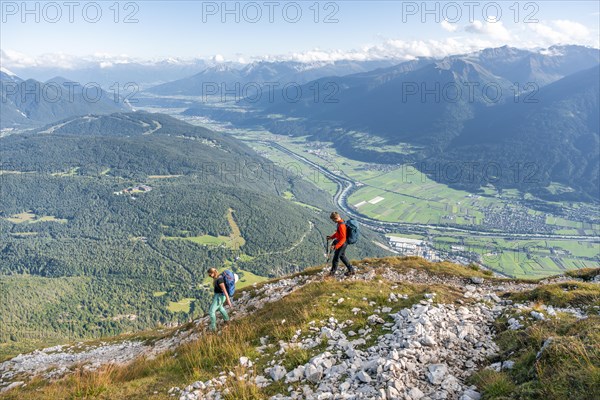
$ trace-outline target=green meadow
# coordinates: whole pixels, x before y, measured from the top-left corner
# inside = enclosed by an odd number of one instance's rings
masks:
[[[29,223],[29,224],[41,222],[50,222],[67,223],[68,220],[54,217],[56,216],[39,216],[31,211],[27,211],[22,213],[16,214],[6,218],[5,219],[10,222],[14,224],[22,224]]]
[[[230,209],[228,210],[227,219],[232,232],[229,236],[221,236],[223,235],[215,236],[210,235],[188,236],[183,237],[177,236],[163,236],[163,240],[186,240],[204,246],[218,246],[222,245],[231,249],[236,250],[245,244],[245,240],[242,236],[238,225],[233,217],[234,210]]]

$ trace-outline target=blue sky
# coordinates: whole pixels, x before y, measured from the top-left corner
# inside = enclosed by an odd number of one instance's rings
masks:
[[[189,58],[210,58],[247,61],[257,58],[292,58],[304,61],[349,58],[361,59],[390,57],[409,58],[421,55],[442,55],[507,44],[518,47],[545,47],[558,43],[575,43],[598,47],[599,27],[599,1],[478,2],[470,9],[464,1],[448,2],[427,2],[426,6],[432,13],[424,14],[423,2],[389,1],[318,1],[228,2],[225,7],[235,12],[224,14],[223,2],[181,1],[92,2],[82,1],[71,9],[62,2],[27,2],[25,12],[21,1],[2,1],[1,44],[3,65],[8,66],[23,63],[71,63],[82,57],[102,59],[107,62],[134,59]],[[502,15],[494,22],[498,6]],[[125,23],[127,16],[138,22]],[[273,12],[273,21],[269,21],[269,11]]]

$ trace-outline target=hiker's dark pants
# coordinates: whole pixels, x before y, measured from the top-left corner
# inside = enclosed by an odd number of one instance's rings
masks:
[[[336,272],[339,261],[340,259],[347,268],[349,272],[353,271],[353,268],[346,256],[345,253],[347,247],[347,243],[344,243],[341,247],[335,250],[333,257],[332,264],[331,273],[335,273],[335,270]]]

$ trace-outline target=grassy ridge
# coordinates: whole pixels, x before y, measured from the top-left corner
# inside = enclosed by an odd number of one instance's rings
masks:
[[[308,329],[310,321],[327,319],[332,316],[340,320],[352,319],[355,323],[347,328],[355,331],[367,325],[366,318],[377,307],[392,306],[394,312],[417,302],[428,292],[437,292],[436,303],[452,303],[458,299],[464,300],[461,289],[441,284],[427,285],[404,282],[397,284],[376,277],[370,281],[331,281],[311,283],[276,302],[271,303],[245,317],[237,319],[222,335],[209,335],[150,360],[143,359],[125,367],[108,366],[92,373],[78,370],[74,375],[52,383],[36,380],[24,388],[16,389],[0,397],[4,399],[94,399],[113,400],[138,399],[167,400],[167,389],[176,386],[182,387],[194,381],[212,379],[220,370],[233,372],[226,385],[230,390],[225,399],[265,399],[277,393],[286,392],[287,385],[279,381],[261,389],[234,378],[249,372],[239,365],[239,356],[246,356],[255,362],[257,371],[262,371],[278,348],[274,347],[263,356],[255,350],[261,337],[269,336],[269,343],[277,344],[279,340],[289,341],[298,329]],[[498,340],[501,350],[498,360],[512,359],[517,363],[512,371],[498,373],[485,369],[471,378],[487,399],[515,399],[544,398],[555,400],[567,398],[593,399],[600,385],[600,316],[591,316],[584,321],[560,314],[558,318],[534,322],[521,331],[507,330],[506,318],[497,320]],[[597,305],[600,298],[600,285],[581,282],[541,285],[533,290],[511,295],[513,300],[537,302],[557,306],[568,304]],[[422,258],[365,259],[362,263],[377,272],[383,267],[405,271],[417,269],[439,277],[463,277],[480,276],[495,280],[478,271],[450,263],[429,263]],[[314,355],[323,351],[322,346],[309,350],[298,349],[285,352],[283,363],[288,370],[306,362]],[[555,341],[537,361],[535,357],[547,337],[553,337]],[[409,297],[397,303],[386,302],[393,286],[393,293],[404,293]],[[575,276],[590,280],[599,270],[584,270]],[[249,292],[254,296],[261,294],[259,285],[240,290]],[[320,272],[319,268],[311,268],[299,274],[310,275]],[[366,311],[364,315],[351,313],[354,306]],[[571,285],[570,293],[564,294],[564,285]],[[372,340],[376,341],[381,332],[374,332]],[[336,301],[340,298],[346,299],[341,304]]]
[[[107,367],[93,373],[79,372],[58,382],[49,383],[38,380],[22,389],[13,390],[0,399],[15,399],[27,398],[33,400],[53,398],[59,399],[80,398],[120,400],[131,399],[170,399],[166,392],[170,387],[186,385],[195,380],[206,380],[213,377],[216,371],[233,371],[236,375],[247,372],[239,367],[239,358],[243,355],[255,359],[260,371],[273,356],[268,353],[261,358],[255,349],[261,337],[269,336],[269,343],[276,343],[280,340],[289,340],[298,329],[308,329],[310,321],[326,319],[332,316],[340,320],[351,319],[355,322],[347,329],[356,331],[368,325],[366,319],[376,307],[391,306],[395,312],[421,300],[424,293],[434,290],[438,293],[438,301],[451,301],[460,295],[460,291],[441,285],[436,286],[405,284],[392,291],[408,295],[408,299],[390,305],[387,300],[394,284],[384,280],[369,281],[333,281],[310,284],[274,303],[270,303],[246,317],[239,319],[220,336],[210,335],[160,356],[154,360],[142,360],[126,367]],[[284,389],[281,383],[262,389],[246,385],[233,379],[227,384],[231,391],[226,399],[265,399]],[[321,352],[322,348],[318,347],[309,351],[293,351],[286,353],[284,363],[289,368],[302,364],[309,358]],[[357,306],[368,313],[355,315],[351,310]],[[335,300],[343,296],[347,301],[339,305]],[[260,287],[248,289],[255,294],[260,294]],[[314,274],[318,269],[310,269],[301,274]],[[465,270],[464,274],[469,275],[469,270]],[[365,348],[372,344],[367,342]]]
[[[509,330],[505,321],[498,321],[499,334],[496,340],[502,351],[497,361],[509,359],[515,361],[515,365],[511,371],[496,372],[492,370],[483,370],[472,377],[472,382],[481,388],[486,399],[529,399],[542,398],[550,400],[575,399],[600,399],[600,318],[597,314],[584,319],[577,319],[569,315],[561,315],[560,317],[546,321],[540,321],[522,330],[517,331]],[[548,348],[540,353],[544,343],[549,343]],[[598,288],[596,288],[596,298],[598,298]]]

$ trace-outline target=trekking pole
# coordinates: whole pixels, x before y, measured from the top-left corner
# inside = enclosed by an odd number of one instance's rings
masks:
[[[331,254],[331,247],[329,245],[329,241],[328,239],[326,243],[327,249],[326,264],[328,264],[330,260]]]

